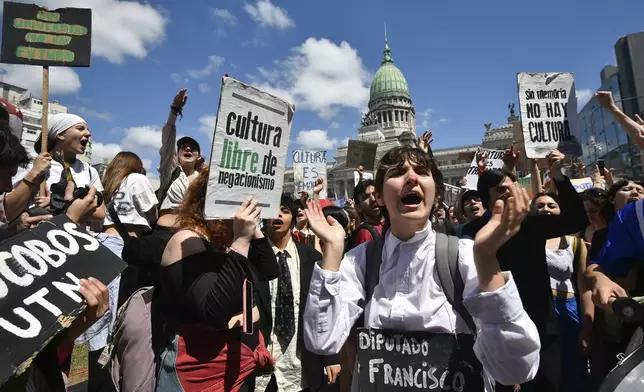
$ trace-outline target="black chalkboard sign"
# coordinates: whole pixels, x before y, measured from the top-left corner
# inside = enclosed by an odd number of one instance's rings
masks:
[[[424,332],[367,329],[361,328],[358,332],[358,349],[357,353],[359,386],[359,391],[388,392],[415,391],[431,391],[480,392],[484,389],[482,366],[476,357],[473,350],[474,339],[472,335],[458,334],[439,334]]]
[[[24,232],[0,243],[0,386],[14,373],[21,373],[29,364],[29,360],[42,350],[55,335],[68,326],[84,308],[84,299],[76,290],[79,278],[93,277],[107,284],[117,277],[126,266],[124,262],[96,239],[64,216],[59,216],[50,222],[43,222],[33,229]]]
[[[4,63],[49,66],[90,67],[91,47],[91,35],[92,13],[91,9],[71,8],[64,8],[53,10],[48,10],[33,4],[18,3],[5,1],[3,8],[2,44],[0,61]]]
[[[373,171],[377,154],[377,149],[378,145],[374,143],[365,142],[354,140],[349,140],[348,145],[346,164],[348,168],[356,168],[361,165],[368,171]]]

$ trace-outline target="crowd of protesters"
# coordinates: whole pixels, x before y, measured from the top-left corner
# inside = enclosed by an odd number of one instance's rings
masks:
[[[21,130],[6,106],[0,108],[0,239],[4,240],[62,214],[83,228],[128,265],[111,283],[83,276],[78,289],[87,304],[81,316],[41,350],[26,371],[7,380],[1,391],[63,391],[76,347],[88,347],[87,391],[311,391],[369,391],[359,380],[357,327],[423,332],[456,338],[461,346],[452,359],[471,353],[480,372],[475,391],[596,391],[623,354],[632,349],[636,326],[617,321],[611,306],[615,298],[641,295],[639,262],[644,259],[644,184],[601,171],[591,162],[593,187],[579,194],[568,177],[579,173],[557,149],[548,154],[545,168],[531,164],[531,190],[518,184],[516,169],[521,153],[513,148],[506,150],[503,169],[488,169],[485,154],[477,153],[479,172],[476,188],[463,184],[457,203],[449,207],[443,203],[444,181],[431,152],[432,133],[424,133],[413,146],[394,147],[380,159],[373,179],[363,179],[364,167],[358,167],[359,181],[344,209],[320,197],[325,181],[318,181],[311,194],[282,195],[276,219],[260,220],[261,200],[246,199],[230,220],[205,220],[204,215],[209,171],[198,143],[190,137],[177,138],[176,119],[181,118],[188,98],[184,88],[173,98],[162,134],[159,169],[160,189],[153,190],[140,158],[135,152],[118,152],[101,178],[95,169],[75,157],[84,152],[92,133],[84,118],[66,113],[49,116],[46,152],[38,140],[32,153],[19,144]],[[599,102],[643,149],[644,120],[627,118],[614,104],[610,93],[598,93]],[[453,287],[447,287],[439,272],[448,248],[456,253]],[[75,188],[89,189],[85,198],[73,198]],[[544,168],[550,181],[542,184]]]

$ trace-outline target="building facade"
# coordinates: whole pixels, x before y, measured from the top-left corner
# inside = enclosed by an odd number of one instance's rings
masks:
[[[632,144],[624,130],[613,118],[611,114],[601,108],[597,99],[593,96],[578,113],[578,118],[583,155],[582,158],[587,166],[586,174],[590,175],[594,168],[593,164],[603,158],[607,167],[615,169],[617,177],[641,178],[642,174],[641,162],[637,159],[633,159],[631,154]],[[624,110],[620,85],[618,67],[608,66],[601,71],[601,84],[598,91],[611,91],[617,106]]]

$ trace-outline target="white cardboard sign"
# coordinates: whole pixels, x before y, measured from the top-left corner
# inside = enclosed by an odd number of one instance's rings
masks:
[[[204,215],[206,219],[230,219],[242,203],[250,196],[258,199],[262,208],[261,219],[277,218],[279,209],[294,109],[293,105],[264,91],[259,90],[229,77],[223,77],[219,108],[214,133]]]
[[[480,149],[479,151],[486,153],[487,159],[487,164],[488,170],[493,169],[499,169],[503,168],[503,161],[504,151],[500,150],[486,149]],[[476,154],[467,172],[466,177],[466,183],[464,188],[476,190],[478,181],[478,168]]]
[[[311,195],[316,182],[320,178],[324,180],[325,187],[320,194],[320,199],[327,199],[327,193],[326,189],[327,183],[327,160],[326,151],[306,150],[295,150],[293,153],[293,168],[294,178],[295,194],[299,196],[299,192],[304,191]]]
[[[566,155],[575,156],[581,156],[582,153],[577,114],[577,101],[573,73],[531,73],[523,72],[518,74],[518,83],[521,118],[527,158],[545,158],[552,150],[557,149]]]

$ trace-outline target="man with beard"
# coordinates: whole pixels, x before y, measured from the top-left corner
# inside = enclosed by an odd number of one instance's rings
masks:
[[[501,271],[511,271],[516,283],[524,308],[539,330],[542,350],[549,348],[548,342],[543,341],[546,336],[546,324],[551,306],[552,296],[545,252],[547,239],[559,237],[579,232],[587,226],[587,219],[581,198],[574,188],[568,177],[561,172],[564,155],[556,150],[547,156],[550,176],[559,193],[561,215],[530,215],[522,222],[520,231],[498,250],[497,257]],[[477,186],[481,202],[488,207],[488,211],[479,218],[467,223],[463,230],[463,237],[475,238],[478,231],[489,222],[491,215],[489,210],[498,199],[504,200],[508,197],[510,188],[516,181],[516,177],[510,168],[500,170],[496,169],[486,171],[479,175]],[[534,380],[521,386],[521,392],[541,391],[546,392],[551,390],[544,376],[539,373]],[[513,388],[497,384],[497,392],[512,391]]]
[[[276,255],[280,269],[280,278],[267,282],[261,282],[259,301],[261,331],[265,339],[266,346],[275,360],[275,372],[268,376],[257,376],[256,381],[256,391],[265,392],[283,391],[288,392],[311,391],[326,391],[327,383],[334,384],[340,372],[339,360],[337,355],[327,357],[314,354],[306,349],[302,343],[302,320],[308,294],[310,282],[315,264],[322,259],[322,254],[306,244],[293,241],[292,232],[298,208],[293,199],[286,195],[282,195],[279,214],[277,219],[268,220],[265,224],[268,238]]]
[[[347,243],[347,251],[363,243],[371,241],[377,238],[382,238],[382,235],[384,226],[382,214],[379,206],[375,198],[375,184],[373,180],[369,179],[360,182],[354,189],[354,196],[355,207],[363,221],[351,235]]]

